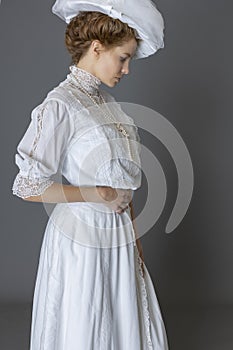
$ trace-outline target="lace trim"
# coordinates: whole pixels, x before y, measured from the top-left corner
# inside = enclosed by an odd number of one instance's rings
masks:
[[[153,350],[153,344],[151,338],[150,318],[149,309],[148,304],[146,287],[142,269],[143,262],[140,256],[138,251],[137,246],[135,246],[137,257],[137,261],[139,280],[140,291],[142,299],[142,304],[144,321],[146,334],[148,349],[149,350]]]
[[[71,82],[77,87],[79,83],[86,91],[92,95],[98,95],[99,93],[99,85],[101,84],[101,80],[87,71],[80,68],[74,65],[73,65],[69,67],[71,73],[67,76],[69,82]]]
[[[55,182],[50,179],[45,177],[37,178],[29,176],[22,175],[22,173],[18,173],[13,184],[12,188],[13,194],[19,196],[17,197],[26,198],[32,196],[36,196],[40,195],[50,186]],[[40,138],[42,129],[43,113],[46,107],[47,106],[43,106],[43,108],[39,112],[38,116],[37,131],[36,136],[33,143],[32,148],[29,154],[28,164],[31,166],[28,170],[29,175],[31,170],[33,166],[33,157],[36,151],[37,146]]]
[[[17,197],[26,198],[32,196],[36,196],[40,195],[50,186],[54,183],[54,181],[50,179],[46,178],[32,178],[28,176],[26,177],[19,173],[18,173],[13,184],[12,188],[13,194],[19,196]]]
[[[37,133],[33,143],[31,151],[29,155],[29,157],[32,157],[35,153],[39,139],[41,134],[42,126],[43,113],[45,108],[45,105],[39,113],[38,118],[37,129]]]

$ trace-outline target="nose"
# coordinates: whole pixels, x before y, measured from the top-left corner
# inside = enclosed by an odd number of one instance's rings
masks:
[[[125,63],[122,69],[122,74],[129,74],[129,63]]]

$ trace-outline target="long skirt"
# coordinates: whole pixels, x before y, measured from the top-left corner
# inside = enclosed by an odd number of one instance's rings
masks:
[[[94,210],[84,204],[76,206],[58,204],[50,217],[45,230],[41,248],[33,299],[30,346],[30,350],[157,350],[168,350],[168,343],[164,323],[162,319],[158,301],[151,278],[145,264],[141,259],[135,241],[128,240],[127,244],[118,244],[101,246],[87,238],[88,236],[99,232],[99,227],[111,227],[107,234],[113,232],[119,233],[119,223],[129,217],[129,212],[115,215]],[[124,225],[123,236],[132,235],[132,222],[131,225]],[[77,221],[76,213],[80,214]],[[102,230],[100,235],[107,232]],[[102,225],[97,225],[100,221]],[[142,268],[143,263],[144,275]]]

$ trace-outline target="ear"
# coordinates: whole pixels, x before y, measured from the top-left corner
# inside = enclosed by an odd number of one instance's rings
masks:
[[[103,50],[104,52],[104,45],[102,44],[101,43],[99,40],[93,40],[91,44],[91,49],[93,53],[97,58]]]

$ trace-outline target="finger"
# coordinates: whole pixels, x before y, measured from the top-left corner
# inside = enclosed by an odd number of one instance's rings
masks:
[[[125,206],[123,208],[121,207],[122,208],[117,210],[118,213],[122,213],[123,212],[129,208],[129,205]]]
[[[120,214],[124,212],[124,210],[117,210],[116,213]]]

